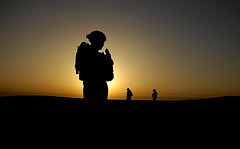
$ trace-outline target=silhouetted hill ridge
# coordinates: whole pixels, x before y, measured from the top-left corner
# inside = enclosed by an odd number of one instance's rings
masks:
[[[25,103],[29,102],[30,103],[54,103],[78,103],[83,103],[81,104],[87,103],[81,98],[71,98],[67,97],[49,96],[2,96],[4,97],[0,97],[0,104],[18,103],[22,102]],[[127,100],[108,100],[108,103],[113,104],[125,104],[129,103],[138,104],[144,103],[145,104],[149,104],[170,103],[214,103],[234,103],[239,102],[240,98],[240,96],[224,96],[220,97],[211,98],[199,99],[192,99],[175,101],[167,100],[159,100],[155,103],[152,102],[154,101],[148,100],[133,100],[130,102],[125,101]]]

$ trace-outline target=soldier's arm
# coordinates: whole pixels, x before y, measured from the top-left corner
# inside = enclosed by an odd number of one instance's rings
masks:
[[[106,54],[107,60],[109,64],[114,65],[114,63],[111,57],[111,55],[108,49],[105,50]]]

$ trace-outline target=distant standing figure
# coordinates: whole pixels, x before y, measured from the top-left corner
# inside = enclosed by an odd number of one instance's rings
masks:
[[[153,89],[153,92],[152,97],[154,102],[156,102],[157,97],[157,93],[155,89]]]
[[[127,90],[127,101],[131,101],[131,97],[133,96],[132,92],[128,87]]]
[[[79,80],[83,81],[83,93],[84,99],[90,103],[103,103],[107,101],[108,95],[108,90],[107,81],[111,81],[114,77],[113,70],[113,65],[114,63],[111,57],[111,55],[108,49],[105,50],[105,54],[104,52],[99,52],[103,47],[106,40],[106,37],[104,33],[100,31],[95,30],[86,36],[90,42],[91,44],[85,43],[87,42],[82,42],[78,47],[76,55],[75,67],[76,69],[76,74],[79,74]]]

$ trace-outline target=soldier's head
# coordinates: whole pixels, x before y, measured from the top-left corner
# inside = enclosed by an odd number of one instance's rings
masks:
[[[96,49],[97,50],[101,50],[104,45],[105,40],[106,42],[106,37],[104,33],[100,31],[97,30],[93,31],[85,37],[90,41],[92,47]]]

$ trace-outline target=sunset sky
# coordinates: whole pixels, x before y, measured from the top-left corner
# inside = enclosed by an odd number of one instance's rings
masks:
[[[125,99],[126,88],[130,88],[134,94],[132,99],[151,99],[152,91],[155,87],[159,95],[158,100],[200,98],[205,98],[219,96],[227,96],[240,95],[240,10],[237,0],[117,0],[31,0],[0,0],[0,14],[1,18],[0,29],[0,95],[47,95],[82,98],[82,82],[78,80],[74,67],[77,46],[84,41],[88,42],[85,35],[94,30],[100,30],[106,34],[107,40],[103,49],[109,49],[115,63],[114,67],[115,79],[109,83],[109,99]]]

